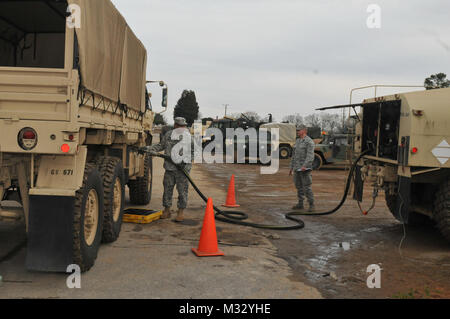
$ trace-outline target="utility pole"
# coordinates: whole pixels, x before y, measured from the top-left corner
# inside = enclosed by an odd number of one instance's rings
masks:
[[[225,116],[226,118],[227,114],[228,107],[231,105],[227,104],[223,104],[223,105],[225,108]]]

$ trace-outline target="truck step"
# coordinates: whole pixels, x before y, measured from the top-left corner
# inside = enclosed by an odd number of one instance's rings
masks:
[[[14,220],[19,220],[24,216],[23,209],[22,204],[21,206],[18,202],[12,201],[1,201],[0,204],[0,218]]]

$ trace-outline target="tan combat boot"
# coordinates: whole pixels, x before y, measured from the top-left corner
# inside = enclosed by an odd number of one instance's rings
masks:
[[[177,213],[177,216],[175,220],[177,222],[183,222],[184,220],[184,209],[179,209]]]
[[[160,218],[163,219],[169,219],[171,216],[171,209],[169,208],[165,208],[163,212],[163,213]]]

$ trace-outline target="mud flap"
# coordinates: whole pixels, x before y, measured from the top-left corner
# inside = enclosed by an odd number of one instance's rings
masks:
[[[51,196],[30,196],[30,203],[29,226],[26,265],[27,269],[34,271],[57,272],[66,272],[67,266],[73,263],[73,216],[75,201],[75,197]]]
[[[394,215],[397,220],[404,223],[408,224],[410,209],[411,200],[410,196],[411,192],[411,179],[406,177],[401,176],[399,177],[398,186],[399,184],[398,193],[396,207],[396,212]]]

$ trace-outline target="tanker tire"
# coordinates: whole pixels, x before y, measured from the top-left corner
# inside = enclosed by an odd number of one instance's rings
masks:
[[[422,214],[412,211],[410,211],[408,219],[408,225],[415,226],[419,226],[427,224],[430,222],[430,219],[426,216]],[[390,211],[395,218],[396,205],[397,201],[397,195],[388,195],[386,192],[385,195],[386,203]]]
[[[104,195],[104,216],[102,240],[103,243],[111,243],[116,241],[120,235],[122,224],[122,220],[124,211],[125,193],[124,172],[122,163],[120,159],[112,157],[102,157],[97,163],[103,181]],[[120,195],[120,204],[115,206],[115,199]],[[119,190],[120,194],[116,194]]]
[[[73,237],[73,258],[74,264],[78,265],[83,273],[84,272],[88,271],[94,264],[97,257],[102,237],[103,215],[104,208],[103,197],[103,186],[101,176],[95,164],[86,164],[83,180],[83,184],[80,190],[76,192],[75,208],[74,212]],[[90,245],[86,242],[85,231],[86,204],[89,194],[93,189],[97,195],[97,207],[98,213],[97,226],[95,230],[95,237]]]
[[[146,155],[144,166],[145,174],[144,172],[144,177],[137,178],[136,180],[130,180],[128,184],[129,190],[130,202],[135,205],[145,205],[149,204],[151,200],[152,190],[153,175],[152,164],[152,156]]]
[[[437,223],[437,227],[441,233],[446,239],[446,240],[450,241],[450,179],[448,179],[440,185],[437,193],[435,198],[434,207],[434,219]]]

